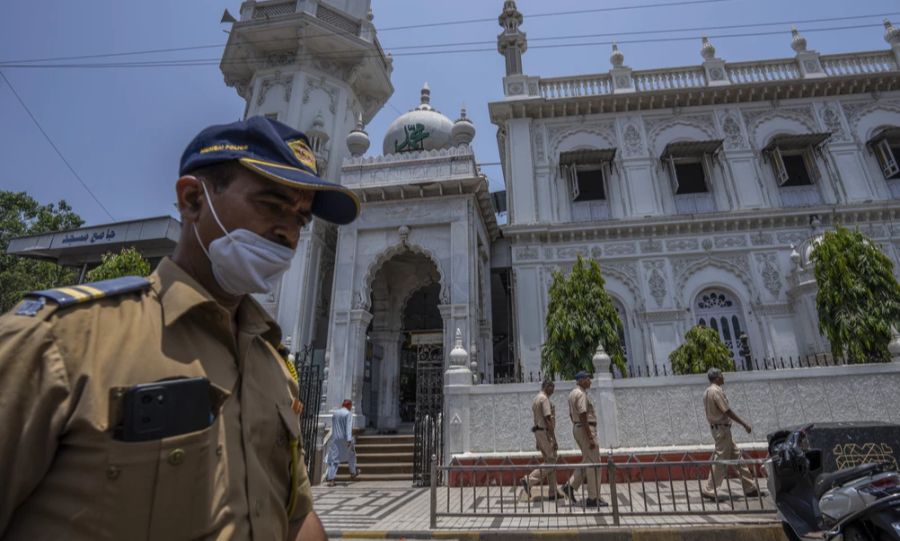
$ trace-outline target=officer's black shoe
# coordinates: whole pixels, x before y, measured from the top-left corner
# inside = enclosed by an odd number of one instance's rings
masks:
[[[524,492],[528,495],[529,498],[531,498],[531,493],[527,478],[524,477],[519,480],[519,485],[523,488]]]
[[[587,498],[584,503],[585,507],[604,507],[608,505],[605,501],[600,498],[595,499],[591,498]]]
[[[574,488],[570,486],[568,482],[561,487],[561,489],[564,495],[569,499],[570,503],[576,503],[577,501]]]
[[[550,501],[564,500],[566,497],[565,495],[558,492],[554,493],[550,493],[546,498],[549,502]]]

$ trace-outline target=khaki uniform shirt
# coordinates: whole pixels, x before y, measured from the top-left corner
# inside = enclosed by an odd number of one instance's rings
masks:
[[[587,413],[587,417],[588,423],[593,423],[596,425],[597,420],[593,403],[592,402],[585,391],[581,387],[576,385],[574,389],[569,393],[568,400],[570,418],[573,423],[580,423],[580,413]]]
[[[546,417],[551,417],[555,422],[555,407],[545,393],[542,391],[537,394],[532,403],[532,407],[534,426],[539,428],[546,429]]]
[[[0,521],[0,540],[62,539],[77,540],[286,539],[289,519],[286,509],[291,495],[291,440],[299,436],[298,417],[291,408],[298,386],[273,348],[280,340],[280,329],[248,295],[237,309],[237,341],[230,327],[230,316],[197,282],[167,258],[150,278],[151,288],[61,308],[50,302],[33,317],[10,313],[0,318]],[[206,376],[224,401],[212,425],[204,430],[152,441],[125,442],[112,439],[111,428],[116,402],[109,389],[183,376]],[[312,510],[311,492],[300,454],[292,521],[303,517]]]
[[[710,425],[730,425],[732,420],[724,413],[730,409],[726,395],[719,385],[713,383],[704,391],[703,401],[707,419]]]

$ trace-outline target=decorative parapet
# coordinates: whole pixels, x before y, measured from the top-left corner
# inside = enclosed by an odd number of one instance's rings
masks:
[[[478,173],[474,155],[469,145],[461,145],[444,149],[416,151],[368,157],[350,157],[344,159],[342,167],[342,183],[350,187],[362,186],[404,184],[418,181],[439,182],[443,180],[467,179],[477,177]]]
[[[630,73],[634,91],[640,93],[710,87],[724,84],[739,85],[753,85],[784,81],[796,81],[812,78],[842,77],[900,71],[893,51],[876,51],[851,54],[821,55],[811,52],[798,53],[803,58],[792,58],[733,63],[721,62],[721,68],[714,62],[707,62],[708,71],[703,65],[649,70],[635,70]],[[612,95],[619,88],[628,88],[625,81],[616,81],[625,74],[602,73],[568,77],[538,78],[539,95],[545,99],[562,99],[578,97]],[[814,57],[819,59],[821,70],[812,64]],[[624,68],[612,68],[618,72]]]

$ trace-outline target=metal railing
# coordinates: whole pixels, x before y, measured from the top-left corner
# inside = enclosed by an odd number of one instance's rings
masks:
[[[738,358],[734,360],[734,368],[732,372],[768,371],[846,365],[847,363],[840,359],[836,359],[828,354],[812,354],[814,355],[762,358]],[[626,377],[648,377],[671,376],[676,375],[668,364],[633,365],[629,364],[625,375],[617,368],[613,366],[613,379],[619,379]]]
[[[296,10],[296,1],[288,1],[286,2],[281,2],[261,3],[255,6],[252,13],[252,19],[255,20],[290,15],[294,14]]]
[[[437,528],[439,520],[444,518],[507,519],[553,518],[576,525],[582,524],[576,518],[594,517],[594,525],[620,525],[622,517],[654,516],[774,514],[774,503],[764,494],[765,472],[764,459],[746,459],[717,462],[710,460],[636,462],[616,462],[610,453],[605,463],[566,464],[478,465],[459,465],[439,466],[436,459],[432,461],[430,505],[430,528]],[[519,481],[533,469],[556,475],[559,488],[575,469],[584,469],[586,474],[598,476],[600,480],[599,496],[607,505],[589,508],[584,502],[589,496],[584,482],[579,489],[574,503],[562,498],[551,499],[546,493],[547,485],[532,487],[530,496],[525,494]],[[729,476],[714,490],[711,499],[701,495],[713,463],[724,464],[734,469],[747,466],[753,475],[755,493],[745,495],[738,481]],[[444,486],[439,486],[438,477],[443,476]]]

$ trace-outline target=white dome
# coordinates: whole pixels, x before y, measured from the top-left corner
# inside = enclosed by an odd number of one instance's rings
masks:
[[[453,124],[450,119],[434,109],[430,104],[430,90],[426,82],[422,89],[420,106],[400,116],[391,123],[387,130],[383,143],[383,154],[390,154],[418,150],[431,150],[447,148],[451,145],[451,135]]]
[[[452,127],[451,133],[452,145],[470,144],[474,138],[476,131],[474,126],[467,116],[466,107],[462,107],[460,114],[460,118],[456,120]]]
[[[370,141],[367,133],[363,130],[363,124],[361,112],[358,117],[356,128],[349,133],[346,139],[346,143],[351,155],[355,157],[363,155],[368,149],[370,145]]]

